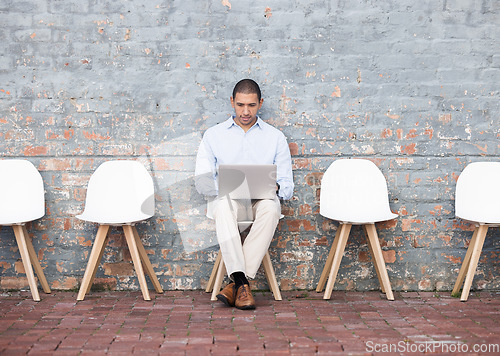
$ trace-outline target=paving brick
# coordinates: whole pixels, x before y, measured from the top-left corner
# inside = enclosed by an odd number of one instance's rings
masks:
[[[305,299],[295,293],[290,293],[281,301],[275,301],[269,291],[258,296],[267,302],[252,311],[242,311],[220,306],[220,302],[209,302],[209,295],[194,290],[153,296],[152,302],[144,303],[140,292],[131,296],[129,292],[95,292],[90,300],[75,303],[75,293],[54,292],[37,303],[31,301],[28,294],[0,298],[0,319],[10,320],[8,328],[0,329],[0,354],[7,354],[74,354],[91,355],[96,354],[151,353],[180,355],[217,353],[222,355],[238,353],[245,354],[335,354],[345,352],[356,354],[372,354],[369,348],[375,345],[397,345],[401,342],[465,342],[469,345],[484,343],[498,344],[496,336],[499,330],[495,318],[499,311],[499,294],[490,292],[469,304],[457,302],[455,298],[441,297],[433,293],[403,293],[393,302],[373,297],[380,292],[336,292],[336,298],[343,301],[337,305],[331,301]],[[181,314],[188,310],[193,317],[182,323],[165,324],[165,328],[127,327],[125,321],[131,318],[134,324],[146,324],[158,305],[171,304],[170,313]],[[464,314],[472,315],[475,321],[465,322],[459,317]],[[61,321],[48,327],[45,321]],[[323,316],[313,323],[313,314]],[[163,317],[154,315],[155,321],[160,321]],[[66,319],[79,322],[65,323]]]

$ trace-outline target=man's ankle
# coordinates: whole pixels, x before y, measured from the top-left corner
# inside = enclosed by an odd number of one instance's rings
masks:
[[[235,272],[230,275],[235,283],[235,289],[237,290],[240,286],[245,284],[249,284],[249,283],[244,273],[242,272]]]

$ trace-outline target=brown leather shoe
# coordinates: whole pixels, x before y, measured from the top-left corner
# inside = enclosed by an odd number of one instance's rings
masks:
[[[235,302],[236,292],[234,286],[235,288],[235,283],[230,283],[224,288],[223,288],[220,292],[216,297],[219,301],[223,302],[226,306],[231,307],[235,306]]]
[[[239,309],[246,310],[256,309],[255,308],[255,301],[251,293],[251,290],[249,284],[245,284],[241,286],[237,290],[236,294],[235,307]]]

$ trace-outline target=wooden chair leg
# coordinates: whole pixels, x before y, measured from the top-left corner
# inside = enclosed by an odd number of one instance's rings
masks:
[[[14,232],[21,256],[22,261],[28,281],[33,299],[36,301],[40,301],[37,284],[34,274],[29,253],[28,248],[26,240],[30,237],[25,236],[21,225],[13,225]]]
[[[223,260],[222,260],[219,265],[214,283],[213,292],[212,290],[211,300],[213,301],[217,300],[216,295],[220,292],[225,273],[226,273],[226,269]]]
[[[40,281],[42,288],[45,293],[51,293],[49,285],[46,279],[42,268],[37,255],[35,251],[30,237],[25,225],[22,225],[22,229],[24,234],[27,247],[31,262],[35,270],[36,275],[38,276],[38,280]]]
[[[319,292],[323,291],[329,272],[331,269],[333,258],[338,245],[339,237],[341,230],[341,223],[337,229],[335,237],[330,250],[324,267],[317,286],[316,291],[316,292],[320,293]]]
[[[272,264],[269,253],[267,251],[262,262],[264,269],[267,281],[271,291],[272,291],[274,297],[276,301],[281,301],[282,299],[279,287],[277,282],[275,273]]]
[[[147,253],[141,241],[135,226],[132,226],[132,230],[136,243],[140,257],[146,272],[149,276],[152,283],[157,293],[163,293],[163,290],[159,281],[156,275],[152,265],[147,255]]]
[[[97,262],[93,267],[91,275],[86,292],[84,293],[87,294],[91,291],[91,288],[94,282],[96,274],[97,273],[100,262],[102,259],[108,239],[108,233],[110,229],[110,225],[100,225],[97,234],[105,234],[104,239],[103,246],[101,249],[97,258]]]
[[[488,229],[488,225],[483,225],[483,224],[479,226],[477,235],[476,239],[470,259],[468,270],[461,296],[461,301],[467,301],[470,290],[475,273],[479,259],[483,246]]]
[[[104,249],[107,233],[109,229],[109,225],[100,225],[89,257],[89,261],[87,265],[77,297],[77,300],[80,301],[84,299],[85,295],[89,289],[97,268]]]
[[[124,232],[127,243],[132,259],[136,273],[143,296],[143,300],[151,300],[149,293],[141,260],[138,250],[137,244],[135,238],[133,234],[132,227],[131,225],[123,225]]]
[[[337,247],[332,261],[332,266],[329,274],[328,281],[323,299],[330,299],[331,295],[339,268],[340,264],[345,248],[352,225],[353,224],[341,224],[341,231],[339,235],[339,240],[336,247]]]
[[[383,289],[385,290],[387,299],[390,300],[394,300],[394,298],[388,274],[386,268],[376,229],[375,224],[366,224],[366,230],[368,234],[368,239],[370,239],[373,251],[373,255],[374,259],[376,265],[378,265],[378,269],[382,281]]]
[[[474,229],[473,235],[460,269],[459,273],[452,292],[452,296],[456,297],[458,296],[468,270],[473,249],[477,239],[477,235],[479,230],[479,226]]]
[[[363,227],[365,231],[367,238],[367,243],[372,257],[372,261],[374,265],[377,276],[381,289],[382,293],[386,294],[385,293],[385,290],[383,281],[381,275],[381,271],[380,273],[379,267],[377,263],[375,263],[374,254],[375,256],[374,251],[372,246],[371,241],[368,237],[368,232],[365,224]]]
[[[215,280],[219,266],[221,262],[222,258],[222,254],[220,250],[219,250],[210,276],[207,286],[205,291],[208,293],[212,292],[212,291],[214,287]]]

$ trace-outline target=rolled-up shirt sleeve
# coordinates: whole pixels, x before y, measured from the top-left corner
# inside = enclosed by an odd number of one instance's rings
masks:
[[[293,181],[293,174],[291,160],[291,156],[288,144],[285,137],[282,133],[279,138],[277,150],[275,158],[275,163],[277,166],[277,182],[279,186],[278,196],[280,199],[287,200],[291,199],[293,195],[294,184]]]
[[[195,186],[198,192],[201,194],[209,196],[217,195],[218,191],[216,173],[216,159],[206,137],[204,136],[201,142],[197,153],[195,171]]]

